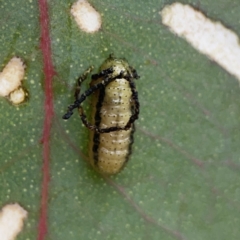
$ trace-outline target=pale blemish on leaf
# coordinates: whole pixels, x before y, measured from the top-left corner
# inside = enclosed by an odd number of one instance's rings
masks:
[[[85,0],[79,0],[72,5],[71,9],[71,13],[74,17],[80,29],[84,31],[89,33],[93,33],[99,30],[102,22],[100,14]]]
[[[16,204],[11,204],[5,205],[2,209],[0,213],[0,239],[3,240],[13,240],[17,238],[15,237],[19,234],[23,227],[23,223],[27,216],[27,211],[22,208],[19,204],[15,203]]]
[[[167,6],[159,13],[162,15],[162,23],[169,27],[171,31],[179,36],[184,38],[195,48],[200,52],[208,56],[212,60],[216,62],[227,71],[235,76],[240,80],[240,50],[239,39],[236,33],[228,29],[219,22],[215,22],[208,18],[199,11],[195,10],[190,6],[179,3],[175,3]]]
[[[20,58],[16,57],[13,57],[7,64],[4,68],[0,74],[0,96],[6,97],[9,96],[9,100],[14,104],[18,104],[24,101],[26,94],[26,93],[21,87],[22,81],[24,77],[25,73],[25,66],[23,62]]]
[[[21,88],[19,88],[11,93],[10,92],[9,99],[14,105],[17,105],[25,101],[25,100],[27,93],[24,89],[20,87]]]

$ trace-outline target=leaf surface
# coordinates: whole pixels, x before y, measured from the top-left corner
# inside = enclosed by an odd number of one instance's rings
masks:
[[[159,12],[169,1],[94,1],[89,2],[101,13],[103,22],[102,28],[98,33],[88,34],[80,31],[70,14],[70,7],[73,1],[49,1],[50,30],[52,49],[52,56],[56,74],[53,80],[54,94],[54,117],[51,129],[50,150],[50,172],[51,176],[48,205],[48,234],[46,239],[58,240],[99,239],[206,239],[236,239],[240,237],[239,222],[240,176],[239,178],[240,112],[239,108],[240,96],[239,82],[213,62],[193,49],[186,41],[175,36],[162,24]],[[3,2],[0,12],[1,24],[0,50],[2,69],[12,56],[20,56],[26,62],[27,70],[24,85],[29,91],[29,102],[16,108],[5,99],[0,99],[1,119],[1,132],[0,171],[1,175],[0,202],[2,206],[10,202],[18,202],[28,211],[29,215],[23,231],[17,239],[36,239],[38,235],[38,226],[41,196],[43,151],[41,142],[44,118],[44,79],[42,53],[39,47],[40,35],[39,12],[37,3],[33,1],[16,1]],[[76,78],[90,65],[95,65],[94,73],[110,53],[127,59],[141,77],[136,83],[141,105],[140,119],[136,123],[136,131],[134,137],[133,153],[127,166],[119,175],[104,179],[87,164],[88,131],[83,126],[76,111],[72,118],[67,121],[61,119],[68,105],[74,101],[73,95]],[[239,18],[240,6],[236,0],[229,1],[225,0],[215,1],[183,1],[201,10],[211,19],[219,21],[240,34]],[[89,110],[89,101],[85,101],[84,107]]]

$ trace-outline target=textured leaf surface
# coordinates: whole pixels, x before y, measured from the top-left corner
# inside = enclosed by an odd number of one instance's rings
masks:
[[[91,1],[94,7],[102,14],[103,22],[102,30],[92,35],[84,33],[79,30],[69,12],[72,2],[60,1],[49,1],[51,26],[52,55],[56,72],[54,79],[54,94],[55,114],[51,132],[51,172],[50,193],[48,209],[48,239],[58,240],[99,239],[206,239],[240,239],[239,225],[240,183],[239,171],[240,167],[239,151],[240,137],[240,91],[238,81],[213,62],[197,52],[182,39],[176,37],[165,27],[161,24],[161,18],[158,12],[170,1],[150,1],[142,3],[138,1]],[[13,107],[4,99],[0,99],[1,119],[0,133],[1,131],[0,172],[1,176],[0,199],[1,205],[11,202],[19,202],[30,214],[19,239],[36,239],[40,205],[42,169],[42,150],[41,139],[43,126],[44,102],[42,60],[39,44],[40,29],[38,15],[38,5],[33,1],[5,1],[0,8],[1,27],[0,48],[2,68],[12,56],[17,55],[25,60],[27,67],[26,77],[24,84],[30,94],[29,101],[22,106]],[[136,124],[135,142],[132,156],[126,168],[117,176],[105,179],[94,172],[85,160],[87,155],[88,132],[82,125],[77,112],[69,121],[63,121],[61,117],[69,104],[73,102],[73,90],[76,78],[90,65],[95,65],[95,71],[110,53],[126,58],[137,70],[141,77],[137,84],[141,105],[141,115]],[[183,1],[201,10],[211,19],[218,20],[240,34],[239,16],[240,6],[237,0],[206,1]]]

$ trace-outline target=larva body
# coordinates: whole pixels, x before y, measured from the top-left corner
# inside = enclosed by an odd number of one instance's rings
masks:
[[[76,100],[74,104],[69,106],[69,110],[64,116],[65,120],[70,117],[74,108],[78,107],[81,118],[83,122],[91,131],[90,135],[89,154],[90,163],[99,172],[109,175],[118,173],[123,168],[129,157],[133,141],[134,121],[138,118],[139,108],[138,96],[133,79],[139,78],[135,70],[129,66],[126,60],[113,58],[111,55],[102,65],[98,74],[92,75],[92,79],[89,90],[82,94],[79,93],[79,89],[76,95]],[[92,124],[88,122],[81,105],[80,105],[88,95],[92,95]],[[85,78],[83,76],[79,81],[79,87]]]
[[[93,121],[95,121],[95,125],[102,129],[102,128],[113,127],[124,127],[127,123],[132,114],[131,107],[131,101],[132,93],[129,86],[129,82],[122,78],[118,78],[111,82],[104,88],[94,93],[92,101],[93,105]],[[131,152],[131,147],[133,140],[133,124],[128,130],[113,131],[108,133],[100,133],[92,131],[90,134],[90,144],[89,153],[91,164],[101,172],[108,174],[114,174],[120,171],[126,163]]]

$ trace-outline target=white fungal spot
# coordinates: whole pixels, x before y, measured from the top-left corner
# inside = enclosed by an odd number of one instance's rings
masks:
[[[23,102],[24,102],[25,98],[27,94],[24,90],[24,89],[20,87],[21,88],[19,88],[16,90],[10,93],[9,98],[9,99],[13,104],[17,105]]]
[[[101,17],[99,13],[85,0],[79,0],[73,4],[71,9],[71,13],[74,17],[80,29],[86,32],[92,33],[97,31],[100,29],[101,25]]]
[[[8,63],[0,74],[0,96],[7,96],[13,91],[17,89],[20,85],[25,73],[25,67],[23,62],[20,58],[14,57],[8,62]]]
[[[232,31],[223,26],[220,22],[216,22],[212,21],[200,12],[194,9],[188,5],[184,5],[180,3],[175,3],[165,7],[160,13],[162,16],[162,22],[169,27],[172,32],[184,38],[195,48],[200,52],[206,55],[211,59],[215,61],[227,71],[235,76],[240,80],[240,50],[239,39],[237,35]]]
[[[2,209],[0,213],[0,235],[1,240],[14,240],[18,234],[19,234],[23,227],[23,222],[24,220],[27,216],[27,211],[22,208],[19,204],[15,203],[16,204],[11,204],[5,205]]]

